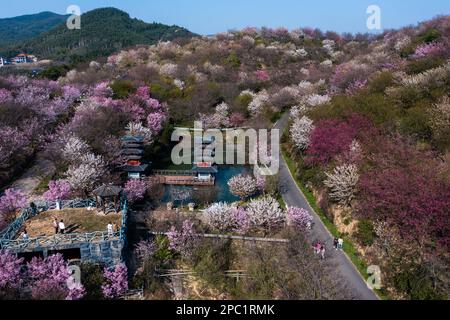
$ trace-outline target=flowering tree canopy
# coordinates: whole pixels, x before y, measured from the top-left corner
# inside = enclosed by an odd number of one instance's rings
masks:
[[[89,153],[82,156],[79,163],[70,166],[66,174],[67,175],[67,179],[72,189],[76,190],[80,190],[85,192],[92,191],[97,183],[101,178],[105,172],[105,164],[101,156],[97,156],[93,154]]]
[[[311,214],[305,209],[296,207],[289,207],[287,211],[287,215],[289,223],[293,226],[301,230],[308,228],[311,224],[313,220],[313,218]]]
[[[206,209],[204,212],[208,225],[214,229],[223,232],[235,232],[239,234],[245,234],[251,229],[249,217],[246,210],[241,207],[237,207],[230,205],[226,203],[215,203]]]
[[[68,181],[64,180],[60,180],[54,181],[53,180],[48,183],[49,190],[45,192],[43,196],[44,196],[45,200],[50,201],[63,200],[67,199],[70,195],[71,191],[71,187]]]
[[[445,45],[442,43],[437,42],[434,42],[430,43],[426,43],[419,46],[415,49],[414,57],[416,58],[420,58],[432,56],[436,56],[445,53],[446,49]]]
[[[300,150],[305,150],[309,146],[311,133],[314,129],[313,121],[305,116],[301,118],[296,118],[292,124],[290,130],[291,138],[295,146]]]
[[[382,149],[374,158],[374,165],[361,176],[359,184],[360,195],[364,201],[358,201],[358,213],[362,217],[396,226],[404,239],[416,239],[422,243],[430,241],[435,244],[448,245],[449,240],[448,236],[450,223],[448,214],[449,208],[450,187],[448,181],[439,177],[436,173],[440,171],[439,164],[422,151],[409,145],[400,139],[378,146]]]
[[[239,197],[243,200],[248,198],[253,195],[257,192],[257,187],[256,180],[252,177],[249,175],[238,175],[233,177],[228,181],[228,185],[232,194]]]
[[[82,157],[88,153],[89,153],[90,149],[89,145],[84,141],[74,135],[73,135],[68,138],[68,139],[62,151],[63,155],[67,162],[71,163],[75,163],[79,161]]]
[[[170,249],[180,253],[183,256],[189,256],[192,252],[196,238],[196,234],[194,228],[194,223],[185,219],[182,226],[182,229],[179,231],[173,226],[166,236],[168,236]]]
[[[147,189],[147,185],[145,181],[136,179],[132,179],[134,180],[129,180],[125,185],[125,189],[124,189],[127,196],[127,199],[131,202],[135,202],[143,199],[145,195]]]
[[[262,82],[268,81],[270,78],[270,77],[269,73],[265,70],[259,70],[255,72],[255,75],[258,80]]]
[[[353,164],[345,164],[335,168],[333,173],[326,173],[327,179],[323,182],[330,190],[330,197],[335,200],[341,203],[345,204],[349,204],[355,197],[356,189],[359,179],[358,168]]]
[[[310,145],[306,152],[308,157],[308,161],[314,164],[325,164],[333,158],[348,150],[354,139],[359,136],[363,136],[368,134],[372,128],[371,122],[364,117],[357,114],[350,114],[346,121],[342,121],[334,119],[330,120],[324,120],[317,123],[316,126],[311,135]]]
[[[207,220],[208,225],[209,225],[216,230],[223,231],[227,231],[234,228],[234,222],[232,213],[235,208],[227,203],[214,203],[203,212]]]
[[[263,109],[263,107],[267,105],[269,103],[270,99],[269,95],[266,90],[262,90],[253,96],[253,99],[248,106],[248,110],[251,115],[256,115],[260,113]],[[248,92],[245,93],[248,94]]]
[[[123,264],[117,264],[112,270],[105,268],[104,272],[104,276],[106,280],[106,284],[102,285],[102,290],[103,294],[106,298],[111,299],[117,298],[125,294],[128,290],[128,272],[127,267]]]
[[[13,254],[7,251],[0,250],[0,297],[3,290],[14,289],[19,288],[22,282],[21,271],[21,265],[23,262],[23,258],[18,258]]]
[[[155,113],[150,113],[147,118],[147,124],[150,129],[155,134],[159,133],[162,130],[164,121],[166,120],[166,117],[164,113],[160,112],[153,112]]]
[[[247,208],[247,212],[251,226],[257,228],[269,229],[280,226],[285,220],[285,216],[277,201],[273,198],[269,196],[260,199],[252,200],[249,204]]]
[[[157,249],[157,247],[156,243],[152,240],[142,240],[135,246],[134,251],[137,257],[143,261],[152,256],[153,256]]]
[[[81,299],[85,293],[83,286],[74,282],[67,264],[60,253],[49,257],[45,259],[33,258],[27,265],[28,275],[31,280],[30,286],[31,286],[32,297],[35,299],[44,300],[62,299],[73,300]]]
[[[0,213],[4,214],[13,212],[18,209],[21,209],[27,206],[27,200],[26,198],[20,190],[16,190],[16,189],[11,188],[6,190],[5,190],[4,194],[0,197]]]

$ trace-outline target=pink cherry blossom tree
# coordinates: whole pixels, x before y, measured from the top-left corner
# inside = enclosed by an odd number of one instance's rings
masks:
[[[296,207],[289,207],[287,211],[287,217],[290,224],[291,225],[296,228],[303,230],[307,229],[312,223],[313,219],[312,215],[305,209]]]
[[[128,290],[128,270],[125,264],[122,263],[117,265],[111,269],[105,268],[104,272],[104,276],[107,282],[102,286],[102,291],[104,296],[108,299],[112,299],[117,298],[125,294]]]
[[[251,228],[251,224],[248,213],[247,212],[244,208],[238,207],[233,210],[231,214],[232,214],[232,218],[234,222],[234,226],[233,231],[241,235],[245,235],[249,232]]]
[[[136,179],[132,179],[134,180],[129,180],[125,185],[125,189],[124,189],[127,196],[127,199],[132,203],[143,199],[147,190],[148,185],[145,181]]]
[[[23,258],[18,258],[13,254],[9,252],[4,250],[0,250],[0,300],[3,296],[7,297],[10,294],[15,292],[22,284],[22,277],[21,266],[23,262]]]
[[[62,299],[71,300],[77,300],[82,298],[86,292],[81,284],[75,284],[67,264],[64,260],[62,254],[56,254],[44,259],[34,257],[27,265],[28,276],[30,280],[31,295],[33,299],[42,300],[58,300]]]
[[[164,113],[160,112],[153,112],[155,113],[150,113],[147,118],[147,124],[150,129],[154,134],[158,134],[162,129],[164,123],[166,119],[166,115]]]
[[[11,189],[6,189],[4,193],[0,198],[0,212],[6,214],[12,213],[13,212],[19,209],[21,209],[27,206],[27,199],[20,190],[17,190],[13,188],[9,188]]]
[[[259,70],[255,72],[255,75],[258,80],[262,82],[266,82],[266,81],[270,80],[270,76],[268,72],[265,70]]]
[[[64,200],[69,198],[71,191],[71,187],[68,181],[64,180],[60,180],[54,181],[53,180],[48,183],[49,190],[45,192],[43,196],[45,200],[50,201]]]
[[[183,256],[188,257],[190,256],[194,247],[197,238],[196,233],[194,229],[194,223],[186,219],[183,223],[181,230],[178,231],[175,227],[172,227],[170,231],[168,232],[167,236],[169,240],[169,248],[179,253]]]

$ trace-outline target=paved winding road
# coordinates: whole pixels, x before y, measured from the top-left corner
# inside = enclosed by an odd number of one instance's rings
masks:
[[[312,209],[307,200],[297,185],[287,165],[282,156],[280,156],[280,179],[283,198],[287,206],[293,206],[303,208],[309,211],[312,215],[314,219],[314,226],[311,232],[311,240],[318,240],[326,244],[327,253],[328,259],[332,259],[337,268],[338,274],[337,276],[341,276],[354,299],[365,300],[377,300],[378,298],[374,292],[368,288],[365,282],[353,264],[344,252],[334,250],[333,245],[333,237],[326,227],[325,227],[317,213]],[[289,118],[288,112],[275,124],[274,128],[279,129],[281,135],[283,130],[287,126]]]

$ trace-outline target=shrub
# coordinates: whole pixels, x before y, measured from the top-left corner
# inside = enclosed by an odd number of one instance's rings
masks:
[[[134,87],[132,82],[128,80],[115,80],[110,86],[114,93],[113,97],[116,99],[123,99],[127,97],[132,93],[136,92],[136,88]]]
[[[120,297],[128,291],[128,270],[125,264],[119,264],[114,267],[109,269],[105,267],[103,274],[106,280],[105,284],[101,286],[103,294],[107,299],[114,299]]]
[[[430,57],[426,58],[412,61],[408,64],[406,68],[406,72],[410,75],[415,74],[419,74],[427,70],[436,68],[442,65],[445,61],[445,60],[434,57]]]
[[[401,119],[400,124],[400,128],[401,132],[409,135],[419,140],[425,140],[429,141],[432,136],[432,132],[431,128],[429,124],[429,119],[424,109],[420,107],[414,107],[406,111],[406,115]]]
[[[232,240],[220,241],[211,241],[213,242],[203,243],[195,249],[192,260],[194,267],[194,271],[203,279],[212,285],[218,288],[222,288],[225,283],[226,279],[224,272],[230,269],[232,265],[234,254],[232,248]]]
[[[418,40],[421,42],[430,43],[436,40],[441,37],[440,31],[434,28],[430,28],[420,35],[419,34]]]
[[[241,64],[241,62],[236,53],[234,52],[233,52],[225,59],[224,64],[225,64],[233,68],[239,68]]]
[[[103,299],[102,289],[101,287],[104,281],[103,271],[99,265],[93,263],[85,262],[81,264],[81,282],[86,290],[86,294],[84,298],[86,300],[99,300]]]
[[[391,72],[380,72],[370,83],[370,91],[373,93],[384,93],[385,89],[391,86],[393,86],[392,85],[394,81],[393,76]]]
[[[373,223],[368,219],[361,219],[358,223],[357,227],[357,231],[355,232],[354,236],[360,244],[364,245],[365,246],[370,246],[373,244],[375,236],[375,231]]]
[[[57,80],[61,77],[66,75],[66,74],[70,69],[71,68],[67,65],[61,65],[57,66],[51,66],[39,73],[39,77],[41,78],[45,78],[56,81]]]
[[[415,266],[409,269],[412,271],[406,271],[394,277],[394,284],[397,289],[408,294],[409,298],[413,300],[437,300],[448,299],[445,295],[434,288],[433,282],[426,270],[420,266]]]
[[[148,186],[146,182],[142,180],[132,179],[134,180],[129,180],[126,184],[124,189],[128,199],[131,203],[144,199],[145,194]]]

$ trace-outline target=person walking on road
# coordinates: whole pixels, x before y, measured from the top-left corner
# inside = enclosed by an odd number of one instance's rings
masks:
[[[321,250],[322,244],[318,241],[313,247],[315,251],[316,254],[320,254]]]
[[[338,248],[339,250],[343,250],[343,246],[344,240],[341,238],[339,238],[338,241]]]
[[[325,258],[325,254],[326,250],[324,245],[321,245],[320,251],[321,259],[324,260]]]

